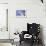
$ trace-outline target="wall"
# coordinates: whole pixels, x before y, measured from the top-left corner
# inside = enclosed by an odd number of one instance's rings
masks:
[[[38,3],[38,5],[37,4],[36,1],[34,2],[29,0],[29,1],[27,0],[27,1],[25,0],[25,1],[21,1],[22,3],[20,3],[20,1],[17,0],[17,1],[11,1],[11,3],[10,3],[10,7],[9,7],[9,14],[10,16],[9,16],[9,20],[10,22],[9,22],[11,25],[13,25],[13,27],[11,26],[12,29],[11,30],[13,29],[14,30],[19,28],[20,30],[26,30],[26,24],[28,21],[29,20],[29,22],[33,21],[35,19],[35,17],[37,17],[40,18],[38,17],[39,15],[36,14],[37,13],[39,14],[39,12],[36,12],[39,11],[38,9],[41,9],[43,7],[41,6],[42,4],[40,4]],[[25,9],[26,10],[26,16],[27,16],[27,18],[16,18],[16,9]],[[40,10],[40,14],[41,14],[41,10]],[[32,20],[32,17],[34,18],[33,20]],[[36,10],[36,8],[39,8]],[[40,7],[41,6],[41,8]],[[13,12],[13,11],[15,11]],[[11,14],[11,13],[13,13]],[[40,17],[42,17],[40,16]],[[12,21],[14,21],[12,22]],[[25,26],[23,27],[23,26]],[[40,1],[39,1],[40,2]],[[15,26],[15,27],[14,26]],[[13,28],[14,28],[14,29]],[[23,28],[23,29],[22,29]]]
[[[8,0],[0,0],[0,3],[8,3]]]
[[[23,30],[27,30],[27,22],[30,23],[34,23],[32,22],[36,23],[40,23],[42,26],[43,34],[45,43],[46,45],[46,35],[45,37],[46,31],[46,22],[45,9],[45,5],[40,2],[42,1],[38,0],[10,0],[9,3],[9,29],[11,38],[15,38],[13,36],[15,31],[18,30],[20,32]],[[26,16],[28,17],[24,18],[16,18],[16,10],[18,9],[22,9],[26,10]]]
[[[45,46],[46,46],[46,29],[44,32],[44,36]],[[45,12],[45,16],[46,14],[46,0],[44,0],[44,4],[45,8],[44,6],[45,10],[44,9]]]

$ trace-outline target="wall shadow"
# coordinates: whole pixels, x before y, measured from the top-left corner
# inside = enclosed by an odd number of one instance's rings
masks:
[[[43,31],[44,31],[43,28],[44,28],[41,24],[40,26],[40,36],[39,36],[41,40],[42,46],[45,46],[44,43]]]

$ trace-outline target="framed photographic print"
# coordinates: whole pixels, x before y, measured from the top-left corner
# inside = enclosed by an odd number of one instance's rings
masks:
[[[16,17],[26,17],[26,13],[25,12],[27,11],[23,10],[16,10]]]

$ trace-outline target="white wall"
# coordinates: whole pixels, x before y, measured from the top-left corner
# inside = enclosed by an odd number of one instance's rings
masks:
[[[8,3],[8,0],[0,0],[0,3]]]
[[[9,16],[10,14],[9,18],[9,22],[10,26],[9,24],[10,28],[9,26],[10,30],[14,30],[13,31],[14,33],[15,29],[21,30],[26,30],[26,26],[27,24],[25,23],[30,22],[30,23],[34,22],[35,19],[35,22],[38,21],[40,24],[39,19],[41,18],[41,14],[43,18],[43,7],[41,2],[39,0],[39,2],[31,0],[32,1],[28,0],[23,1],[25,0],[22,1],[20,0],[21,1],[16,0],[18,1],[12,0],[10,3],[9,12]],[[16,10],[19,9],[25,9],[26,10],[26,14],[27,18],[16,18]],[[37,19],[38,20],[36,20],[36,19]],[[18,28],[19,28],[20,29],[18,29]],[[12,28],[12,29],[11,29],[11,28]]]
[[[43,29],[44,40],[46,43],[46,35],[45,37],[46,31],[46,22],[45,9],[45,5],[42,4],[40,0],[10,0],[9,3],[9,30],[11,33],[10,34],[11,38],[15,38],[13,36],[13,34],[17,29],[20,33],[20,31],[28,29],[27,28],[27,22],[30,23],[34,23],[32,22],[36,23],[40,23],[42,25]],[[24,18],[16,18],[16,10],[18,9],[22,9],[26,10],[26,16],[28,17]]]

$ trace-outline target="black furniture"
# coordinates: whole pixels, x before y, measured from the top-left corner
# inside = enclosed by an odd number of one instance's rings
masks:
[[[21,31],[23,32],[19,35],[20,37],[20,45],[22,41],[29,41],[31,44],[31,46],[34,44],[32,43],[38,43],[39,44],[40,39],[39,38],[40,28],[40,24],[33,23],[31,24],[27,23],[27,31]],[[26,34],[28,34],[32,36],[30,39],[26,38],[25,40],[24,36]]]

